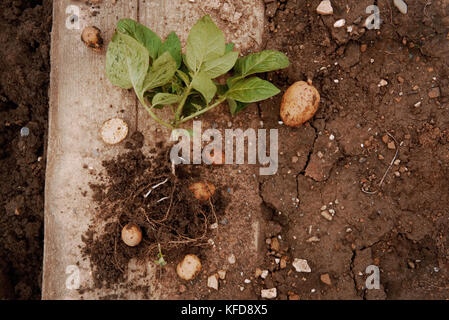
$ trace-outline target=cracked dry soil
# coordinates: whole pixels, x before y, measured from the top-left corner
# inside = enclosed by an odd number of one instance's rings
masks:
[[[255,277],[243,294],[239,291],[240,275],[227,275],[228,283],[212,294],[206,290],[180,294],[181,299],[193,295],[202,298],[260,298],[260,289],[277,287],[277,299],[445,299],[449,297],[448,272],[449,184],[447,180],[449,160],[449,94],[448,63],[449,2],[444,0],[427,3],[417,0],[408,0],[408,15],[401,15],[389,1],[333,1],[334,15],[318,16],[315,10],[320,0],[266,0],[266,17],[265,48],[283,50],[293,63],[288,69],[266,76],[284,91],[294,81],[311,79],[322,96],[319,110],[313,119],[300,128],[287,128],[279,123],[279,96],[251,108],[235,120],[263,121],[265,128],[279,128],[280,164],[277,175],[258,178],[265,233],[259,268],[269,270],[267,278]],[[44,153],[48,75],[48,38],[51,4],[47,1],[33,1],[17,6],[6,0],[2,5],[0,42],[14,41],[14,47],[3,46],[0,53],[6,63],[0,66],[1,75],[0,102],[1,181],[12,181],[0,192],[0,266],[1,298],[39,299],[42,249]],[[379,31],[362,29],[366,6],[378,4],[383,22]],[[381,290],[367,290],[365,286],[365,269],[369,264],[380,267]],[[294,258],[307,259],[312,273],[296,273],[290,264]],[[33,135],[25,142],[18,137],[20,127],[28,124]],[[341,18],[354,27],[350,34],[345,28],[335,29],[332,23]],[[388,172],[382,186],[378,186],[396,152],[399,147],[398,159]],[[32,70],[33,78],[24,77],[24,67]],[[18,87],[29,90],[19,96]],[[332,221],[322,217],[323,210]],[[370,194],[362,192],[362,188],[374,192]],[[13,214],[18,207],[23,214]],[[383,79],[388,85],[378,86]],[[396,138],[397,144],[386,133]]]

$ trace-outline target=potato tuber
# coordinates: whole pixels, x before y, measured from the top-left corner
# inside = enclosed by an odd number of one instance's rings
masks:
[[[181,279],[189,281],[189,280],[193,280],[201,270],[201,262],[199,258],[195,255],[193,254],[187,254],[184,258],[177,266],[176,270],[178,275]]]
[[[215,187],[213,184],[206,182],[199,182],[192,184],[189,188],[189,190],[193,192],[195,198],[201,201],[205,201],[209,200],[211,196],[215,193]]]
[[[280,113],[282,121],[288,126],[296,127],[311,119],[316,112],[320,101],[320,95],[315,87],[303,81],[298,81],[289,87],[282,98]]]
[[[129,223],[123,227],[121,234],[122,239],[125,244],[131,247],[135,247],[136,246],[141,242],[142,238],[142,232],[139,226],[133,223]]]
[[[95,51],[100,52],[103,46],[103,40],[101,36],[101,30],[98,28],[94,26],[89,26],[84,29],[81,36],[81,40],[90,48],[91,48]]]

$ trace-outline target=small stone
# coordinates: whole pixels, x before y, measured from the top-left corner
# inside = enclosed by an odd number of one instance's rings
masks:
[[[289,295],[288,299],[291,300],[300,300],[300,296],[296,294],[292,294],[290,295]]]
[[[226,278],[226,271],[224,270],[220,270],[217,272],[220,279],[223,280]]]
[[[385,79],[381,79],[378,85],[380,87],[382,87],[388,85],[388,83]]]
[[[398,75],[397,79],[399,83],[404,83],[404,81],[405,81],[403,77],[399,76]]]
[[[246,279],[245,278],[244,283],[247,284],[251,283],[251,280],[250,279]]]
[[[281,269],[285,269],[287,266],[288,258],[289,260],[288,256],[283,256],[280,260],[280,267]]]
[[[273,299],[277,297],[277,290],[276,288],[272,288],[270,289],[262,289],[261,292],[261,297],[267,299]]]
[[[321,216],[325,218],[326,220],[331,221],[333,220],[331,219],[333,219],[331,214],[327,211],[326,210],[321,212]]]
[[[329,212],[332,216],[336,213],[334,209],[329,209]]]
[[[327,274],[323,274],[320,276],[320,280],[324,283],[329,286],[333,285],[332,284],[329,274],[325,273]]]
[[[400,177],[401,175],[399,171],[395,171],[394,174],[396,177]]]
[[[366,52],[367,48],[368,48],[367,44],[363,44],[360,46],[360,50],[362,53]]]
[[[318,151],[317,154],[318,158],[322,159],[324,156],[324,154],[320,151]]]
[[[310,243],[313,242],[318,242],[321,240],[317,237],[315,236],[313,236],[311,237],[305,241]]]
[[[322,211],[326,210],[328,208],[326,207],[328,206],[324,205],[319,209]]]
[[[407,14],[408,8],[406,3],[402,0],[395,0],[393,1],[396,8],[403,14]]]
[[[271,240],[271,246],[270,244],[271,250],[276,252],[280,250],[280,244],[278,238],[274,237]]]
[[[269,272],[268,270],[263,270],[260,276],[263,280],[264,279],[268,276]]]
[[[436,88],[432,88],[428,93],[429,98],[432,99],[438,98],[440,95],[440,88],[438,87],[434,87]]]
[[[401,162],[402,161],[398,159],[394,161],[394,165],[398,166]]]
[[[24,137],[28,136],[30,133],[30,131],[28,127],[23,127],[22,129],[21,127],[20,134],[23,138]]]
[[[333,14],[333,8],[331,4],[330,0],[323,0],[318,6],[316,10],[318,14],[323,15],[329,15]]]
[[[186,292],[187,289],[185,285],[180,285],[179,290],[180,293],[182,293]]]
[[[236,262],[236,258],[234,254],[232,254],[228,257],[228,261],[230,264],[234,264]]]
[[[207,285],[208,287],[213,289],[218,290],[218,274],[215,274],[210,276],[209,275]]]
[[[384,160],[385,159],[383,155],[379,154],[378,157],[379,160]]]
[[[392,150],[396,149],[395,143],[392,141],[387,144],[387,148]]]
[[[299,272],[304,272],[309,273],[311,272],[311,268],[309,266],[307,261],[308,260],[295,258],[292,264],[296,271]]]
[[[296,156],[293,156],[291,160],[292,163],[297,163],[299,160],[300,159]]]
[[[218,228],[218,224],[216,223],[211,224],[209,227],[212,231],[213,230]]]
[[[346,22],[345,19],[341,19],[337,20],[334,24],[335,29],[336,28],[340,28],[344,26]]]
[[[382,140],[386,145],[388,143],[389,139],[388,135],[384,135],[382,138]]]
[[[255,278],[257,278],[261,276],[262,274],[262,270],[260,268],[256,268],[255,272],[254,276],[255,274]]]

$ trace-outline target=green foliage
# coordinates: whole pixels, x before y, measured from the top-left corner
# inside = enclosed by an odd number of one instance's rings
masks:
[[[159,36],[146,27],[130,19],[123,19],[119,21],[114,35],[109,45],[106,60],[106,73],[111,83],[124,89],[133,89],[142,104],[153,118],[161,124],[172,129],[185,122],[210,110],[226,100],[233,115],[244,109],[250,103],[260,101],[271,97],[281,92],[274,85],[267,81],[251,75],[268,72],[284,68],[289,65],[288,58],[281,52],[269,50],[239,58],[239,52],[234,50],[234,43],[226,44],[223,32],[218,28],[209,16],[204,16],[192,28],[188,37],[185,54],[182,53],[181,43],[178,36],[172,31],[163,42]],[[173,119],[166,122],[157,117],[153,109],[159,109],[170,106],[174,113]],[[213,80],[224,75],[228,77],[225,86]],[[232,69],[233,75],[227,76]]]

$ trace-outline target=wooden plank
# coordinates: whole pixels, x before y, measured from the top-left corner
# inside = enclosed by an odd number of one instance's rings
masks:
[[[95,177],[90,172],[98,173],[102,170],[101,161],[111,158],[124,151],[122,146],[105,146],[98,135],[102,122],[118,115],[130,124],[130,132],[140,130],[146,138],[145,151],[154,146],[157,138],[169,136],[169,132],[156,124],[137,103],[133,93],[113,87],[105,77],[105,52],[98,54],[84,47],[80,40],[81,30],[89,24],[101,28],[106,45],[113,34],[118,18],[129,17],[137,20],[164,36],[174,29],[185,43],[190,28],[203,14],[210,14],[225,33],[228,41],[235,41],[242,51],[257,49],[262,41],[264,7],[262,1],[256,0],[230,1],[216,0],[191,2],[184,0],[151,0],[113,1],[104,1],[96,15],[91,14],[88,7],[83,2],[74,2],[81,10],[79,31],[66,29],[66,8],[73,3],[68,0],[54,2],[51,61],[51,82],[49,124],[49,134],[45,197],[45,238],[43,284],[43,299],[93,299],[114,294],[121,298],[140,298],[137,292],[123,287],[115,290],[88,290],[81,294],[66,284],[73,278],[75,267],[80,271],[81,288],[93,288],[89,261],[83,261],[80,251],[82,246],[81,237],[87,229],[95,211],[90,195],[83,196],[82,191],[88,191],[88,182],[94,182]],[[241,219],[237,216],[233,235],[252,246],[256,257],[260,213],[258,211],[259,201],[257,179],[252,178],[253,169],[238,167],[242,174],[236,175],[237,169],[224,166],[219,174],[222,178],[235,175],[235,181],[243,186],[242,191],[247,194],[246,199],[253,204],[251,219]],[[151,286],[150,296],[154,299],[176,297],[175,279],[169,279],[164,283],[163,292],[154,279],[153,263],[138,266],[131,261],[129,271],[130,278],[127,284]],[[210,126],[216,114],[221,117],[221,126],[231,119],[227,111],[217,110],[210,116],[205,117],[205,125]],[[239,117],[247,125],[255,127],[259,119],[255,110]],[[236,201],[237,208],[245,208],[244,198],[240,197]],[[137,277],[144,272],[149,276],[143,278]],[[90,170],[83,169],[85,164]]]
[[[110,0],[103,4],[97,15],[92,15],[88,6],[79,2],[75,3],[80,9],[80,30],[71,30],[66,27],[66,8],[74,2],[68,0],[54,1],[51,60],[51,83],[49,121],[49,131],[45,199],[45,243],[44,250],[43,299],[80,299],[77,290],[67,289],[66,282],[70,274],[65,274],[71,266],[79,267],[80,273],[81,287],[90,287],[90,272],[88,261],[83,261],[80,254],[81,236],[85,232],[94,213],[94,208],[89,195],[85,197],[80,193],[88,190],[88,183],[94,180],[89,171],[101,171],[101,161],[112,157],[122,151],[122,147],[108,147],[103,144],[98,133],[102,123],[106,120],[118,115],[130,124],[130,131],[135,130],[136,122],[136,100],[134,96],[112,86],[106,78],[104,69],[105,61],[105,53],[96,53],[84,46],[80,39],[80,34],[85,26],[94,25],[101,29],[105,42],[109,42],[118,19],[122,17],[137,18],[137,1],[121,1],[112,6]],[[94,298],[98,295],[86,293],[84,298]],[[92,170],[83,169],[84,164]]]

